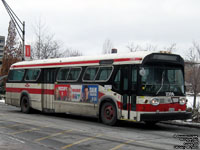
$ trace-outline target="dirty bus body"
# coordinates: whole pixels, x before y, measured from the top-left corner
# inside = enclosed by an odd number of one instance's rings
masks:
[[[6,103],[15,106],[21,107],[22,112],[29,113],[31,109],[39,110],[44,112],[67,113],[81,115],[98,117],[104,124],[113,125],[119,120],[154,122],[165,120],[186,119],[191,117],[190,113],[186,112],[186,103],[184,83],[184,60],[178,55],[160,53],[139,52],[124,54],[113,54],[98,56],[86,57],[86,56],[66,58],[49,59],[43,60],[27,61],[16,63],[11,66],[6,85]]]

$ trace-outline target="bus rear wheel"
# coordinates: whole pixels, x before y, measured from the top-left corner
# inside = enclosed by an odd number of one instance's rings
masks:
[[[104,124],[113,126],[114,125],[116,124],[117,120],[117,115],[116,108],[113,103],[109,102],[107,102],[103,104],[101,108],[101,119]]]
[[[31,109],[29,100],[27,96],[23,96],[21,100],[21,111],[24,113],[28,113],[26,114],[30,113]]]

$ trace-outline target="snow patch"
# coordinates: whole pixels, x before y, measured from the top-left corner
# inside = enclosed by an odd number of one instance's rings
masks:
[[[0,100],[0,103],[5,103],[5,100]]]
[[[1,98],[0,101],[0,103],[5,103],[5,99]]]
[[[192,109],[193,107],[194,96],[186,96],[187,100],[188,100],[187,104],[187,108],[191,107]],[[200,106],[200,96],[197,96],[196,99],[196,107],[199,103]]]

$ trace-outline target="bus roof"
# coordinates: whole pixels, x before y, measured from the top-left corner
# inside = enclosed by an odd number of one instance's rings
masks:
[[[16,69],[25,68],[23,69],[30,68],[52,68],[70,66],[86,66],[99,65],[101,62],[106,64],[107,63],[112,62],[112,64],[131,64],[129,63],[137,64],[141,64],[144,58],[145,57],[150,54],[152,54],[152,52],[146,51],[136,51],[138,52],[124,53],[120,53],[110,54],[95,56],[85,56],[71,57],[63,58],[45,59],[41,60],[25,61],[20,62],[16,63],[11,66],[11,69]]]

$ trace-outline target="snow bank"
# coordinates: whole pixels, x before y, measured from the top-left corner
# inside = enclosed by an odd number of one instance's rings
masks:
[[[193,103],[194,97],[192,96],[186,96],[187,100],[188,100],[187,105],[187,107],[191,107],[192,108],[193,107]],[[200,104],[200,96],[197,96],[196,103],[196,105]]]
[[[4,96],[3,98],[0,94],[0,103],[5,103],[5,101]]]

